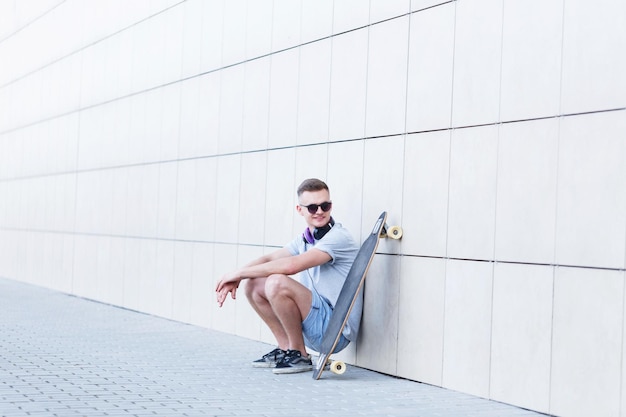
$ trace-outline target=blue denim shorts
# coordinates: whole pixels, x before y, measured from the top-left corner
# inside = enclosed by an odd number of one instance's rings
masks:
[[[312,304],[310,312],[302,323],[303,335],[306,346],[318,352],[320,352],[321,342],[331,317],[333,310],[329,302],[315,291],[312,291]],[[344,349],[351,342],[347,339],[342,334],[333,353],[336,353]]]

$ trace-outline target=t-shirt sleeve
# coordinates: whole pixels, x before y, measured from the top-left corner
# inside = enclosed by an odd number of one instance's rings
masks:
[[[354,241],[349,233],[344,228],[332,228],[321,240],[316,243],[315,248],[324,252],[325,252],[331,256],[331,264],[335,263],[337,259],[340,259],[346,257],[354,256],[353,253],[357,245]]]

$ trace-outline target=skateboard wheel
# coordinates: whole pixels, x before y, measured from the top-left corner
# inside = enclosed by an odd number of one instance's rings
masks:
[[[340,361],[335,361],[331,363],[330,370],[334,373],[340,375],[344,373],[346,369],[346,366],[344,362]]]
[[[398,226],[391,226],[387,231],[387,236],[393,239],[399,239],[402,237],[403,233],[402,228]]]

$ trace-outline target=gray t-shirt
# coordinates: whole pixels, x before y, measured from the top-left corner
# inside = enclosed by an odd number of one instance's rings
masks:
[[[305,242],[301,235],[285,246],[293,256],[303,253],[312,248],[318,249],[330,255],[332,259],[326,263],[298,273],[298,281],[312,291],[316,291],[334,307],[346,278],[359,249],[359,246],[348,231],[340,223],[336,223],[324,236],[321,240],[316,240],[314,245]],[[358,334],[361,319],[363,303],[363,291],[361,291],[342,334],[350,341],[355,341]]]

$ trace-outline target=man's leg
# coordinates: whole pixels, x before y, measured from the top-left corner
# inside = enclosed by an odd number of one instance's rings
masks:
[[[265,289],[267,278],[257,278],[255,279],[247,279],[245,285],[245,293],[250,304],[260,317],[265,322],[276,339],[279,348],[286,351],[289,347],[289,339],[283,327],[281,322],[274,312],[266,294]]]
[[[275,316],[279,321],[288,341],[288,349],[300,351],[303,356],[307,355],[302,332],[302,323],[308,314],[311,308],[312,296],[310,290],[298,282],[286,275],[275,274],[267,278],[265,284],[265,293],[270,306]]]
[[[284,350],[298,350],[306,356],[306,350],[302,334],[302,322],[309,312],[311,307],[312,297],[310,291],[301,284],[288,276],[276,274],[266,278],[249,279],[246,283],[245,293],[250,303],[256,312],[269,327],[276,339],[279,347]]]

